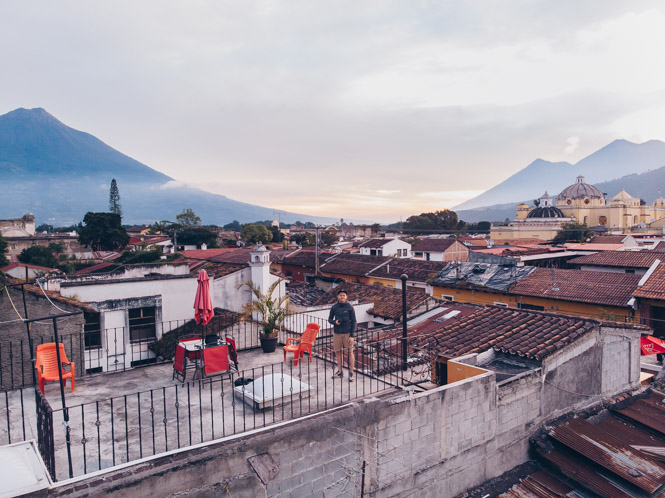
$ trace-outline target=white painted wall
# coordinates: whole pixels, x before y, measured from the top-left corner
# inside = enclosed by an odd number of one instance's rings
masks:
[[[154,296],[161,296],[162,304],[162,321],[180,320],[193,318],[194,314],[193,306],[197,285],[196,277],[187,275],[187,277],[163,279],[145,279],[137,281],[115,281],[109,280],[97,283],[61,287],[61,296],[76,298],[83,302],[101,302],[113,300]]]

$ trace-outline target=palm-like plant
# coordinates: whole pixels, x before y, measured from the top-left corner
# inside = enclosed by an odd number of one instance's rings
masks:
[[[274,282],[268,289],[266,293],[261,292],[261,289],[251,281],[243,282],[239,287],[247,286],[251,291],[253,295],[253,301],[243,306],[243,319],[250,319],[255,312],[261,315],[261,322],[263,325],[262,337],[274,337],[278,334],[275,329],[283,322],[287,315],[287,309],[283,306],[289,296],[273,297],[274,292],[279,286],[281,279]]]

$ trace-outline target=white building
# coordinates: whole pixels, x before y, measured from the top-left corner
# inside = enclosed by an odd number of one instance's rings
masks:
[[[407,258],[411,258],[411,245],[404,241],[396,238],[392,239],[382,238],[374,238],[359,244],[360,254],[365,255]]]

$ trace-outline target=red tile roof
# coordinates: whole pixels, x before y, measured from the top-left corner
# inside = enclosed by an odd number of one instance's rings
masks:
[[[396,258],[385,264],[369,272],[369,276],[379,278],[392,279],[399,280],[402,274],[406,274],[409,281],[427,282],[430,277],[435,277],[449,262],[442,262],[426,261],[402,258]]]
[[[62,273],[62,271],[57,269],[35,265],[18,262],[14,262],[4,267],[0,268],[0,270],[5,272],[18,267],[27,268],[41,271],[50,272],[55,272]]]
[[[665,264],[660,263],[646,281],[643,286],[637,287],[633,294],[635,297],[664,300],[665,298]]]
[[[453,238],[427,238],[419,241],[414,245],[412,247],[412,251],[417,252],[444,252],[457,241]]]
[[[509,289],[509,293],[515,295],[530,296],[569,301],[598,304],[612,306],[626,307],[634,292],[641,277],[640,275],[590,271],[535,268],[533,272],[523,278]]]
[[[629,236],[625,235],[601,235],[593,238],[592,241],[595,244],[623,244],[624,240]]]
[[[481,353],[491,348],[503,353],[541,360],[553,354],[599,326],[599,321],[576,318],[546,313],[489,306],[461,318],[447,322],[434,333],[413,338],[414,347],[429,348],[435,345],[439,351],[452,358],[472,353]]]
[[[285,256],[281,261],[282,266],[283,265],[299,266],[309,268],[314,268],[316,256],[315,251],[311,250],[303,250]],[[323,252],[319,252],[319,264],[321,264],[334,255],[333,253]]]
[[[212,257],[217,256],[224,253],[232,252],[238,250],[238,248],[216,248],[212,249],[208,249],[204,250],[199,249],[195,250],[189,250],[179,251],[184,257],[194,259],[208,259]]]
[[[374,238],[366,241],[361,242],[357,247],[374,248],[378,248],[382,247],[388,243],[396,239],[388,238]]]
[[[359,303],[373,303],[374,307],[367,312],[377,316],[396,320],[400,319],[402,315],[402,303],[401,290],[390,287],[378,285],[369,285],[347,282],[331,289],[319,297],[310,305],[314,306],[331,305],[337,302],[337,293],[340,288],[346,289],[348,295],[349,301],[356,301]],[[409,313],[429,301],[434,305],[435,301],[432,297],[424,293],[411,291],[407,291],[407,309]]]
[[[569,260],[567,263],[577,265],[586,265],[629,268],[649,268],[657,258],[665,262],[665,256],[662,252],[642,251],[611,251],[577,257]]]
[[[320,271],[324,273],[341,274],[352,276],[365,276],[370,272],[379,266],[391,260],[393,258],[380,256],[369,256],[357,254],[352,254],[342,253],[330,258],[324,263],[320,265]]]

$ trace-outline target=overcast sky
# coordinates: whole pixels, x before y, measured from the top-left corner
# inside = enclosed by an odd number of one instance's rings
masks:
[[[638,142],[665,137],[665,3],[656,1],[420,1],[204,0],[170,1],[0,1],[0,115],[19,107],[42,107],[69,126],[93,134],[116,149],[178,180],[244,202],[315,215],[393,221],[426,211],[451,207],[488,189],[538,158],[575,162],[619,137]]]

